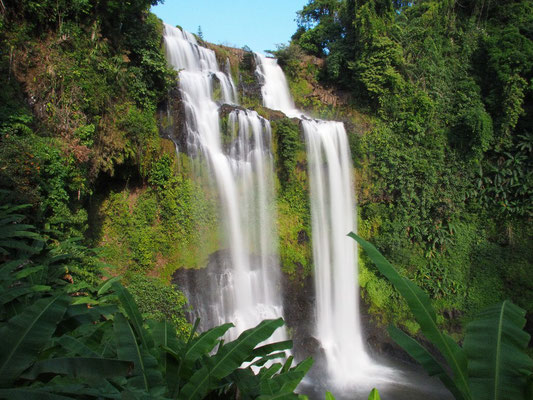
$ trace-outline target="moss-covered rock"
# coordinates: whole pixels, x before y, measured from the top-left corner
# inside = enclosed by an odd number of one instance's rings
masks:
[[[278,225],[280,257],[283,272],[287,274],[290,279],[303,283],[305,279],[312,272],[312,255],[310,217],[309,190],[305,145],[299,125],[299,121],[287,118],[272,121],[273,143],[273,150],[275,157],[276,173],[278,180]]]

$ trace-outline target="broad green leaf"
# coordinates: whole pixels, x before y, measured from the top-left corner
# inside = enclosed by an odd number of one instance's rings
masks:
[[[120,281],[121,277],[122,276],[116,276],[114,277],[109,279],[104,282],[100,287],[97,292],[98,296],[100,296],[108,292],[111,287],[112,287],[114,283]]]
[[[151,335],[156,345],[162,348],[167,347],[177,352],[181,350],[183,346],[183,342],[177,338],[177,335],[175,326],[166,320],[160,321],[154,321],[152,320],[148,322],[151,331]]]
[[[151,337],[148,333],[143,327],[144,321],[141,314],[138,309],[137,305],[131,294],[118,282],[114,282],[112,286],[116,293],[125,311],[142,343],[147,350],[153,348],[153,341]]]
[[[282,369],[282,365],[278,363],[271,366],[267,368],[262,369],[259,374],[262,383],[264,382],[267,384],[274,375],[275,374]]]
[[[243,399],[246,398],[256,399],[260,394],[259,388],[260,386],[260,374],[267,369],[262,368],[257,376],[251,368],[247,368],[243,369],[241,368],[235,370],[228,378],[237,385],[238,389],[241,394]]]
[[[379,400],[381,399],[377,389],[375,388],[373,388],[370,393],[368,399],[369,400]]]
[[[293,344],[292,340],[285,340],[287,341],[282,341],[268,344],[255,348],[253,352],[251,360],[255,357],[260,357],[265,356],[273,352],[288,350],[292,348]]]
[[[124,361],[113,359],[95,358],[75,357],[73,358],[53,358],[37,362],[28,372],[24,373],[22,377],[30,380],[34,380],[41,374],[45,373],[66,375],[76,378],[88,379],[103,378],[109,378],[119,376],[128,376],[133,369],[133,363],[129,361]]]
[[[388,332],[392,339],[408,353],[412,357],[419,363],[421,364],[429,375],[438,377],[448,389],[454,395],[456,399],[462,399],[463,397],[453,380],[446,371],[440,364],[431,354],[431,353],[411,337],[399,329],[393,326],[389,326]]]
[[[76,305],[85,304],[83,305],[92,304],[98,304],[98,301],[95,301],[95,299],[91,297],[87,296],[78,296],[80,297],[75,297],[75,300],[73,300],[72,305]]]
[[[312,366],[314,361],[311,357],[309,357],[303,361],[290,370],[286,374],[290,373],[293,372],[291,380],[285,381],[282,387],[282,390],[287,391],[294,391],[298,385],[305,376],[309,370]],[[284,376],[285,374],[281,374],[279,376]]]
[[[271,360],[283,358],[286,358],[286,352],[282,351],[283,352],[277,352],[265,355],[252,362],[251,366],[252,365],[257,366],[262,366]]]
[[[156,345],[159,349],[159,356],[158,358],[159,368],[162,372],[165,379],[166,379],[167,391],[171,397],[177,392],[180,382],[180,374],[179,370],[181,358],[178,354],[182,351],[184,344],[177,338],[176,329],[172,324],[165,320],[163,321],[149,321],[152,336]]]
[[[292,367],[292,363],[293,363],[294,358],[292,355],[288,357],[281,371],[282,372],[286,372]]]
[[[98,354],[88,347],[85,343],[78,339],[68,335],[64,335],[59,338],[54,340],[70,353],[70,355],[85,357],[89,357],[98,358],[99,356]]]
[[[0,293],[0,305],[4,305],[20,297],[24,296],[28,294],[50,290],[51,288],[50,286],[40,285],[34,285],[27,287],[18,287],[12,288]]]
[[[134,387],[141,388],[149,392],[152,387],[159,385],[162,381],[162,377],[157,369],[157,363],[154,357],[145,350],[141,348],[137,341],[135,334],[128,320],[120,313],[115,316],[114,325],[114,332],[117,348],[118,359],[130,361],[134,362],[134,374],[136,377],[130,379],[133,383]]]
[[[44,268],[44,266],[40,265],[32,267],[25,267],[20,271],[15,274],[16,279],[21,279],[25,278],[33,273],[42,271]]]
[[[55,378],[44,387],[47,392],[65,396],[71,396],[77,399],[89,397],[89,398],[104,399],[120,399],[121,394],[119,390],[105,379],[91,379],[90,383],[91,387],[86,386],[86,384],[76,383],[68,383],[72,380],[70,378],[61,377],[60,379]]]
[[[26,252],[33,253],[34,252],[34,248],[24,243],[19,240],[0,240],[0,250],[3,250],[3,253],[6,254],[9,252],[5,251],[5,248],[12,249],[21,250]]]
[[[245,331],[235,340],[222,346],[216,354],[208,360],[207,364],[197,371],[184,386],[179,394],[179,398],[183,400],[188,399],[192,400],[197,399],[202,399],[219,380],[230,374],[242,364],[250,355],[255,347],[260,343],[270,337],[275,330],[283,325],[283,320],[280,318],[276,320],[265,320],[255,327]]]
[[[62,395],[51,393],[42,389],[22,388],[17,388],[13,389],[0,389],[0,398],[12,400],[71,400],[75,397],[69,397]]]
[[[335,398],[331,392],[327,391],[326,394],[325,398],[327,399],[325,400],[335,400]]]
[[[437,325],[435,312],[432,306],[428,295],[422,291],[419,287],[407,279],[401,276],[396,270],[374,246],[352,232],[347,235],[351,237],[359,243],[369,257],[375,264],[380,272],[384,275],[404,298],[420,327],[422,332],[430,342],[436,346],[446,360],[453,373],[453,378],[457,387],[462,394],[464,399],[468,400],[472,398],[468,382],[467,359],[465,353],[452,338],[440,330]]]
[[[204,332],[198,337],[193,339],[186,348],[185,353],[183,357],[184,361],[194,361],[201,357],[210,353],[219,341],[222,336],[231,328],[235,326],[231,323],[227,323],[222,325],[221,325]]]
[[[69,298],[64,296],[56,296],[56,297],[41,299],[21,313],[10,319],[2,328],[0,332],[3,342],[0,348],[0,385],[7,385],[18,377],[38,356],[43,347],[49,342],[59,322],[62,318],[67,308],[69,302]]]
[[[26,264],[30,263],[29,259],[27,257],[19,259],[10,261],[1,264],[0,267],[0,279],[4,280],[8,279],[9,275],[16,269]]]
[[[282,393],[275,394],[273,395],[261,396],[257,399],[259,400],[299,400],[300,398],[301,397],[297,394],[293,393],[286,393]]]
[[[297,398],[297,396],[293,393],[296,388],[312,365],[313,361],[310,357],[287,372],[271,376],[264,376],[268,379],[261,379],[261,395],[257,400],[266,400],[292,398]],[[278,364],[281,368],[281,364]]]
[[[480,312],[474,320],[467,325],[464,346],[469,359],[469,364],[468,368],[472,393],[475,400],[501,400],[522,398],[526,390],[527,376],[523,371],[531,372],[533,361],[525,353],[530,337],[523,329],[526,321],[524,317],[526,312],[509,301],[505,301],[499,304],[487,308]]]

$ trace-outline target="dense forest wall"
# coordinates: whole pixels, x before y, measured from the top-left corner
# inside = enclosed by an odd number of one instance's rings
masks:
[[[495,4],[426,1],[404,4],[373,0],[361,1],[313,0],[300,12],[300,28],[289,45],[275,52],[287,75],[297,105],[316,117],[342,120],[347,128],[355,167],[361,235],[375,244],[403,273],[423,287],[435,301],[444,327],[460,335],[462,323],[481,307],[507,297],[528,310],[533,310],[532,252],[532,117],[533,13],[528,2],[502,2]],[[186,152],[182,113],[175,73],[167,67],[162,46],[162,23],[146,10],[150,1],[135,1],[127,7],[113,1],[67,2],[25,0],[20,2],[4,1],[1,17],[0,102],[0,186],[9,190],[12,203],[31,203],[26,217],[57,242],[82,236],[88,246],[102,247],[98,258],[106,262],[111,275],[122,274],[147,312],[178,316],[184,298],[168,284],[175,269],[206,267],[210,256],[227,246],[219,232],[218,200],[207,175],[193,180],[194,159]],[[235,49],[203,43],[214,49],[221,65],[228,63],[243,106],[252,109],[271,121],[276,172],[279,251],[289,290],[307,293],[313,269],[305,145],[298,122],[261,106],[260,91],[253,54],[245,49]],[[399,296],[363,255],[360,265],[362,295],[377,323],[397,322],[413,333],[418,329]],[[75,280],[98,281],[98,272],[73,265]],[[221,108],[221,129],[226,129],[229,108]]]
[[[366,123],[347,124],[352,142],[352,153],[359,179],[360,233],[374,243],[400,269],[429,293],[443,313],[443,323],[453,330],[458,320],[468,318],[474,310],[502,298],[510,298],[528,310],[532,310],[531,252],[532,244],[532,135],[533,21],[530,1],[483,2],[427,1],[414,2],[313,0],[299,12],[299,27],[290,44],[279,49],[276,54],[291,81],[291,88],[300,106],[313,108],[320,115],[335,115],[337,109],[318,102],[307,82],[314,80],[349,97],[350,108],[367,115]],[[359,274],[363,293],[372,311],[396,309],[396,318],[406,319],[392,289],[366,261]],[[300,62],[305,56],[316,56],[321,62]],[[417,326],[405,326],[415,331]]]

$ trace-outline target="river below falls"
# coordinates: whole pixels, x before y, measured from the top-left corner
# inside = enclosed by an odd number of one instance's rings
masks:
[[[382,400],[454,400],[452,395],[437,378],[431,377],[420,367],[394,360],[381,361],[384,365],[395,370],[397,374],[393,379],[385,381],[376,376],[376,380],[361,381],[350,387],[337,387],[334,382],[322,379],[326,375],[324,369],[319,365],[315,365],[299,386],[297,392],[308,396],[310,400],[324,400],[326,391],[332,392],[336,400],[367,400],[372,388],[377,388]]]

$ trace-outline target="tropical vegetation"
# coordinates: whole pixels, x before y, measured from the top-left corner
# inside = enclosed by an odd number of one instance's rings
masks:
[[[203,268],[214,253],[226,246],[218,228],[217,196],[204,176],[194,180],[192,159],[167,138],[169,127],[180,123],[175,90],[176,73],[167,66],[162,45],[162,22],[148,10],[159,0],[0,0],[0,259],[0,379],[0,399],[119,398],[275,398],[295,398],[294,389],[312,363],[293,364],[290,358],[281,363],[290,342],[256,347],[283,322],[266,321],[227,344],[223,339],[228,324],[200,334],[186,319],[187,299],[171,279],[178,268]],[[286,74],[297,105],[316,116],[343,120],[348,131],[357,187],[360,245],[367,253],[360,258],[359,283],[374,324],[389,327],[390,336],[459,399],[519,399],[531,393],[532,374],[530,338],[533,314],[533,133],[533,6],[530,1],[440,0],[309,0],[297,15],[298,29],[290,42],[273,51]],[[281,269],[291,291],[304,290],[313,272],[307,163],[299,123],[261,106],[253,54],[247,49],[229,49],[204,42],[226,63],[238,87],[240,103],[271,120]]]
[[[379,270],[405,299],[425,338],[438,350],[437,355],[403,331],[394,326],[390,326],[388,331],[392,338],[426,369],[429,375],[438,377],[457,400],[480,399],[527,399],[533,389],[533,361],[525,351],[531,336],[523,331],[526,311],[507,300],[482,310],[466,327],[464,342],[462,347],[438,327],[435,311],[427,294],[411,281],[400,275],[397,271],[375,247],[354,233],[348,235],[356,240]]]
[[[533,237],[532,210],[533,166],[532,161],[533,89],[533,9],[530,1],[467,1],[311,0],[298,13],[298,29],[289,44],[273,51],[286,71],[297,104],[320,116],[344,120],[349,133],[358,186],[357,195],[360,215],[359,234],[370,241],[406,275],[424,289],[436,303],[439,323],[455,334],[483,307],[508,298],[529,312],[533,309],[533,283],[531,277]],[[360,279],[364,297],[374,315],[383,323],[398,322],[415,333],[419,327],[409,316],[406,304],[372,265],[364,263],[361,268]],[[331,102],[316,89],[320,85],[329,90]]]
[[[25,216],[18,213],[23,207],[3,203],[0,207],[0,220],[2,236],[0,251],[3,259],[0,269],[0,336],[3,342],[0,352],[0,399],[70,399],[74,398],[121,399],[195,399],[236,397],[247,399],[299,398],[293,392],[312,364],[311,358],[293,366],[293,356],[287,358],[286,350],[292,347],[291,341],[259,345],[284,323],[282,319],[264,321],[257,326],[243,332],[236,340],[225,343],[222,337],[234,324],[228,323],[200,333],[196,333],[197,323],[184,329],[170,319],[144,318],[133,297],[127,289],[119,283],[118,276],[103,281],[96,286],[80,286],[73,265],[90,257],[88,249],[82,245],[66,242],[51,244],[30,225],[21,223]],[[287,359],[282,363],[274,362],[278,359]]]

